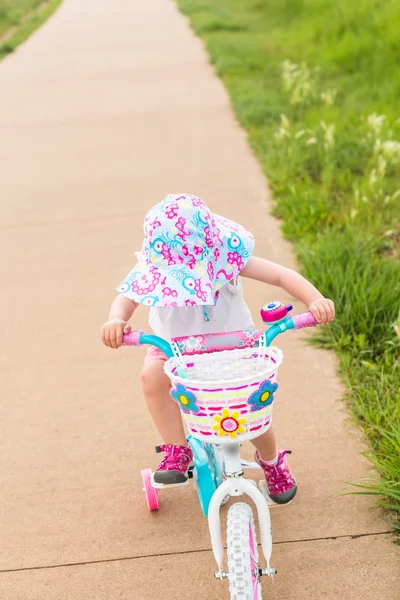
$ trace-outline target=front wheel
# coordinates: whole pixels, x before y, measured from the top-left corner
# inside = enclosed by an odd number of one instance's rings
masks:
[[[261,600],[261,591],[259,571],[259,563],[255,529],[252,511],[249,505],[241,502],[233,504],[228,512],[227,546],[230,595],[231,600]]]

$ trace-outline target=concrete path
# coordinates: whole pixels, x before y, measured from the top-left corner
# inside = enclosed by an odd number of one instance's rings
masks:
[[[241,221],[255,233],[258,254],[292,267],[294,263],[288,244],[281,239],[276,221],[269,217],[266,184],[231,111],[226,92],[209,67],[204,50],[171,0],[66,0],[54,17],[12,56],[0,63],[0,237],[2,294],[0,299],[1,359],[1,497],[0,600],[113,600],[194,599],[199,591],[210,600],[228,598],[227,587],[213,579],[214,566],[207,529],[192,487],[161,494],[162,509],[156,514],[148,514],[141,491],[140,468],[158,464],[152,448],[159,441],[143,404],[137,378],[144,354],[127,348],[115,353],[99,344],[99,333],[116,286],[134,262],[133,251],[140,247],[143,213],[169,192],[189,191],[204,197],[214,211]],[[281,446],[292,447],[291,464],[300,484],[296,502],[273,511],[274,541],[273,565],[280,571],[274,586],[264,581],[264,594],[271,600],[335,599],[368,600],[399,598],[399,553],[385,533],[388,527],[362,496],[327,498],[346,482],[368,474],[357,432],[348,424],[340,400],[342,392],[335,375],[336,362],[332,354],[306,346],[299,336],[289,335],[282,342],[287,358],[281,372],[281,394],[274,418]],[[255,283],[245,287],[254,315],[267,299],[288,297]],[[146,325],[145,309],[134,325]]]

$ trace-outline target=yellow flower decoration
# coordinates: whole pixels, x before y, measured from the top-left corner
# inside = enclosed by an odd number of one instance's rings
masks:
[[[226,408],[222,410],[222,415],[218,415],[214,416],[214,420],[218,422],[211,427],[218,432],[218,435],[221,436],[229,435],[231,438],[235,438],[238,433],[245,433],[246,429],[243,426],[247,420],[245,417],[240,417],[240,413],[237,411],[231,412]]]

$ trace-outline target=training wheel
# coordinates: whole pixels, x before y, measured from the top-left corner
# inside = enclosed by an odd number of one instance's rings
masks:
[[[152,473],[151,469],[145,469],[141,471],[143,486],[144,484],[143,491],[144,491],[148,508],[151,511],[157,510],[159,508],[158,497],[158,490],[152,486]]]

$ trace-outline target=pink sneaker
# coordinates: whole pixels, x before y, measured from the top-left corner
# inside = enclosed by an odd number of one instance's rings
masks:
[[[290,502],[295,497],[297,489],[297,485],[295,480],[289,469],[286,458],[286,454],[291,454],[291,451],[287,450],[278,451],[278,462],[274,465],[267,464],[261,457],[257,450],[255,456],[256,461],[262,468],[264,472],[268,487],[269,497],[277,504],[285,504]]]
[[[186,482],[189,476],[189,471],[194,467],[193,454],[191,448],[188,446],[181,446],[166,444],[156,447],[156,453],[165,452],[165,456],[154,474],[154,480],[156,483],[167,484],[176,484]]]

